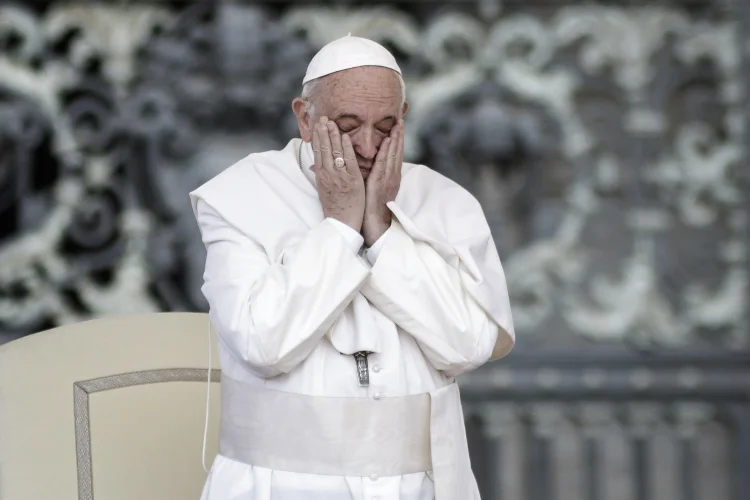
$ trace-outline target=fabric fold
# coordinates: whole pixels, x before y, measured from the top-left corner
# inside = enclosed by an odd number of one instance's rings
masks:
[[[435,200],[422,200],[423,206],[413,206],[421,201],[402,197],[386,204],[403,229],[413,240],[426,242],[448,263],[459,270],[464,287],[501,329],[490,359],[495,360],[505,356],[512,348],[515,342],[515,334],[505,274],[490,232],[489,227],[477,229],[476,221],[485,221],[481,208],[476,201],[465,204],[466,213],[459,217],[454,217],[455,224],[435,224],[437,218],[424,216],[432,207],[423,205],[435,203]],[[475,223],[471,225],[460,225],[461,220],[471,220]]]
[[[430,393],[430,423],[431,445],[432,475],[435,488],[435,500],[479,500],[480,496],[477,483],[472,472],[459,389],[457,384],[453,383]]]
[[[364,351],[374,353],[382,353],[381,344],[377,329],[377,323],[369,302],[359,291],[352,301],[336,321],[330,330],[329,339],[336,350],[345,355],[350,355],[357,352]]]

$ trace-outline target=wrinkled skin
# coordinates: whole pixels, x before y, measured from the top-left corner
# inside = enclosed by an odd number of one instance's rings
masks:
[[[390,69],[370,66],[348,69],[322,78],[313,97],[315,104],[315,116],[310,115],[308,103],[299,97],[292,104],[303,140],[312,143],[315,160],[316,183],[324,215],[339,220],[361,233],[368,248],[389,228],[391,216],[386,204],[395,199],[400,185],[404,146],[403,117],[409,107],[407,103],[402,104],[401,88],[395,73]],[[346,164],[338,169],[333,160],[342,156]]]

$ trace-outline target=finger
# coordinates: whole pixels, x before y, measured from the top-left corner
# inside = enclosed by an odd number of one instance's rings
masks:
[[[338,126],[333,122],[329,121],[327,125],[328,125],[329,134],[332,148],[332,157],[334,161],[334,167],[336,167],[335,162],[337,158],[343,157],[343,151],[341,135],[339,131]],[[342,168],[346,168],[346,164],[345,166]]]
[[[377,178],[381,178],[385,175],[388,150],[391,140],[389,136],[383,140],[376,156],[374,164],[372,170],[372,175]]]
[[[313,128],[312,147],[314,158],[314,170],[320,169],[322,158],[321,160],[320,141],[318,131],[318,127],[316,124]]]
[[[350,174],[355,175],[361,175],[356,157],[351,140],[348,134],[344,134],[341,138],[342,146],[343,157],[345,161],[347,170]]]
[[[399,137],[397,150],[397,154],[396,158],[399,172],[400,174],[401,167],[403,163],[404,151],[404,140],[405,132],[403,122],[401,119],[399,130]]]
[[[333,159],[331,152],[332,148],[329,133],[329,129],[327,124],[327,120],[323,122],[323,117],[319,126],[318,131],[320,142],[322,164],[322,168],[332,171],[334,170]]]
[[[396,168],[397,153],[399,141],[398,134],[400,127],[396,126],[391,132],[391,136],[389,139],[389,143],[386,162],[386,175],[390,175]]]

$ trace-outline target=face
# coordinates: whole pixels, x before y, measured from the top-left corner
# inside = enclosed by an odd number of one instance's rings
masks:
[[[322,78],[316,90],[315,101],[315,116],[310,116],[306,111],[306,104],[299,98],[293,102],[293,108],[297,117],[302,139],[308,142],[312,140],[312,125],[323,115],[336,123],[342,133],[350,136],[363,178],[368,177],[380,145],[407,110],[407,104],[401,106],[402,94],[401,87],[396,73],[388,68],[365,66],[342,71]]]

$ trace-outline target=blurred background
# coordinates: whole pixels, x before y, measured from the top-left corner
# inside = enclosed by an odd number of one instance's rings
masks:
[[[114,314],[207,310],[200,291],[205,254],[186,194],[250,152],[282,148],[297,132],[289,102],[298,94],[308,60],[322,45],[349,32],[381,42],[396,55],[404,72],[410,109],[406,120],[408,160],[425,164],[463,184],[482,202],[506,270],[519,342],[511,355],[462,379],[474,468],[484,497],[491,500],[750,500],[750,365],[748,309],[748,90],[750,83],[750,4],[747,0],[599,1],[551,0],[341,1],[317,4],[300,0],[281,2],[73,2],[0,2],[0,343],[58,325]]]

